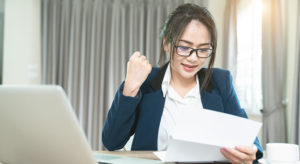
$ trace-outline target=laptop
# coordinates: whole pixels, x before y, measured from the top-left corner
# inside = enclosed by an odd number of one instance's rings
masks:
[[[97,164],[96,160],[87,141],[84,133],[80,127],[76,116],[62,88],[58,86],[49,86],[45,85],[35,86],[16,86],[4,85],[0,87],[0,163],[5,164],[62,164]]]

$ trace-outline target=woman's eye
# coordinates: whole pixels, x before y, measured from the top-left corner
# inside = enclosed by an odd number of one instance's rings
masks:
[[[211,50],[212,49],[206,48],[200,48],[202,49],[198,49],[202,52],[207,52]]]
[[[179,46],[179,49],[182,51],[187,51],[191,48],[183,46]]]
[[[204,49],[198,49],[203,52],[204,52],[209,50],[210,49],[202,48]]]

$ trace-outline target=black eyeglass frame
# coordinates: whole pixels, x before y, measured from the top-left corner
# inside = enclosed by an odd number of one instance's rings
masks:
[[[190,47],[184,46],[178,46],[174,44],[174,47],[176,50],[177,55],[185,57],[189,57],[195,50],[197,57],[202,58],[209,58],[211,55],[213,51],[213,49],[211,45],[210,48],[201,48],[195,49]],[[189,55],[183,55],[178,53],[178,47],[183,47],[191,49]],[[209,55],[205,57],[201,56],[198,55],[198,50],[205,51],[210,50],[210,51]]]

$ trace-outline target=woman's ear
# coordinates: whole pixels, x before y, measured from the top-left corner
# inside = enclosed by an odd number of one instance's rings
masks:
[[[163,41],[164,51],[169,52],[170,48],[169,50],[169,44],[166,44],[166,38],[163,38]]]

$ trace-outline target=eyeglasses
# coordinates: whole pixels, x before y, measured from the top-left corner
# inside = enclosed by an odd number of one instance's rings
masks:
[[[178,55],[187,57],[189,56],[195,51],[197,56],[200,58],[206,58],[210,57],[211,53],[212,55],[212,49],[213,51],[212,47],[208,48],[204,48],[194,49],[190,47],[182,46],[178,46],[174,45],[174,46],[176,49],[176,51]]]

